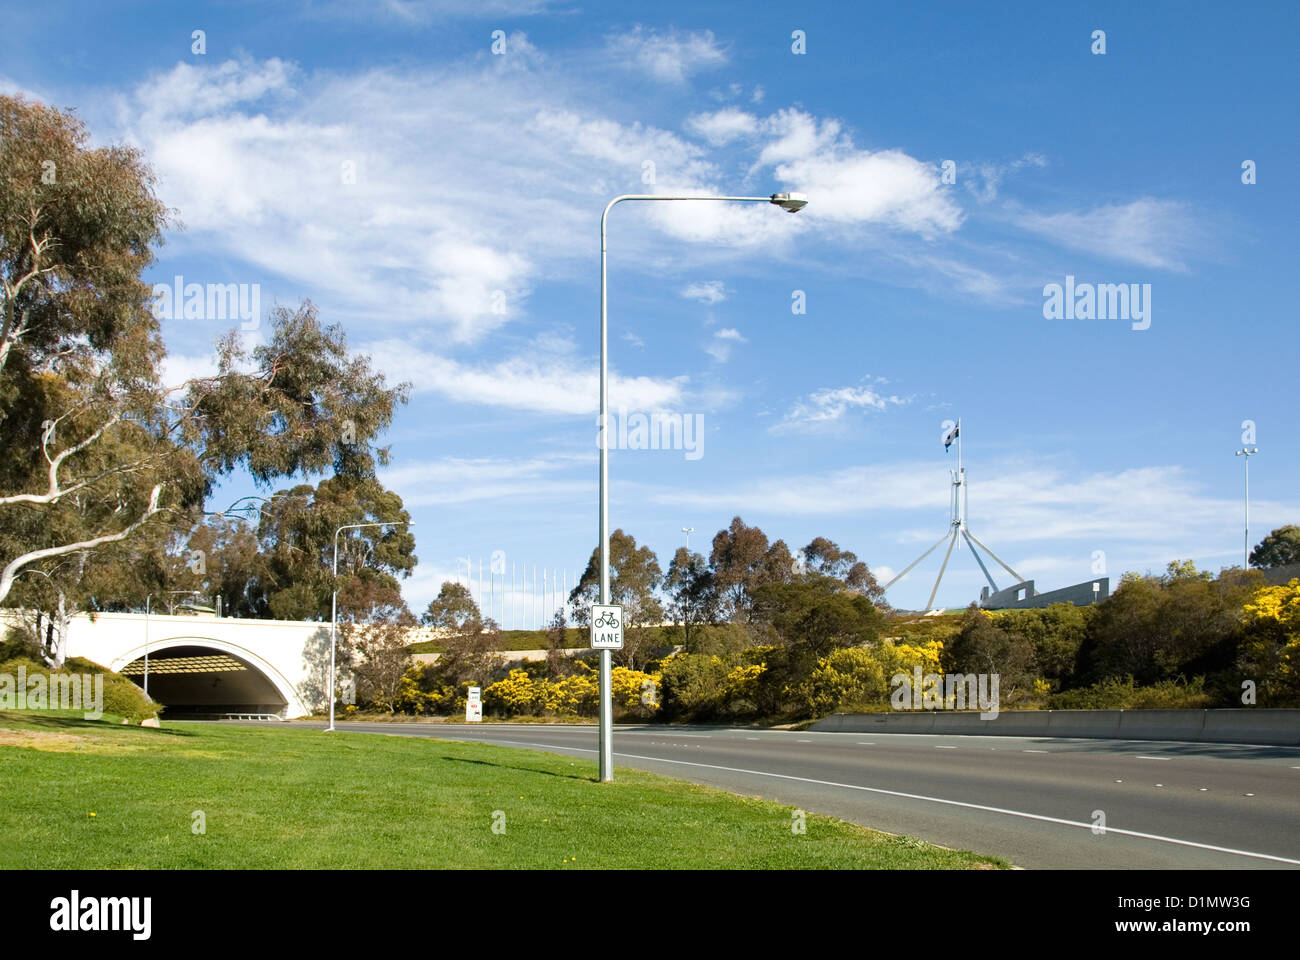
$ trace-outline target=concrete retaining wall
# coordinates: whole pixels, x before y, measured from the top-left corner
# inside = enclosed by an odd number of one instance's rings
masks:
[[[1300,710],[1243,708],[1202,710],[1103,710],[1007,711],[990,720],[981,720],[977,712],[949,712],[941,711],[862,714],[835,714],[811,725],[813,731],[835,732],[1084,738],[1234,743],[1300,746]]]

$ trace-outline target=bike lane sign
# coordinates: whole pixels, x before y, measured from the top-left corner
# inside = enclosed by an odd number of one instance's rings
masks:
[[[591,649],[601,649],[622,650],[624,643],[623,614],[621,605],[607,605],[593,604],[591,612],[591,622],[590,645]]]

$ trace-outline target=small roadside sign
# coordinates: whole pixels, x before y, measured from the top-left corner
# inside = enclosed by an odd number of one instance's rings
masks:
[[[597,605],[592,605],[591,616],[590,648],[601,649],[622,650],[624,643],[623,612],[621,605]]]
[[[481,689],[476,686],[468,687],[468,693],[466,707],[466,722],[479,722],[482,718]]]

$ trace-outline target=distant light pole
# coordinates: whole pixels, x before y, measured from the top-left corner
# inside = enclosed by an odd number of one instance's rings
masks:
[[[1249,569],[1249,457],[1259,452],[1257,447],[1251,448],[1244,448],[1235,452],[1235,455],[1244,457],[1244,502],[1245,512],[1244,551],[1244,560],[1243,569]]]
[[[147,595],[146,604],[145,636],[144,653],[144,666],[143,689],[145,695],[148,699],[148,656],[149,634],[149,627],[151,604],[151,595]]]
[[[343,530],[398,525],[403,525],[408,528],[414,526],[414,522],[392,521],[385,521],[343,525],[337,528],[333,538],[333,547],[331,637],[331,652],[329,682],[330,725],[325,732],[335,732],[335,685],[336,651],[337,593],[337,570],[338,536]]]
[[[600,604],[605,605],[610,603],[608,473],[608,438],[606,432],[608,421],[607,302],[607,219],[613,207],[622,201],[684,201],[759,202],[775,204],[790,213],[795,213],[807,204],[806,196],[796,193],[780,193],[765,197],[674,195],[621,195],[611,200],[604,209],[601,219],[601,247],[599,419],[599,518]],[[611,653],[609,649],[601,649],[600,657],[599,779],[603,782],[612,781],[612,716]]]
[[[694,527],[686,527],[682,528],[682,531],[686,536],[686,547],[689,556],[689,541],[690,533],[694,531]]]

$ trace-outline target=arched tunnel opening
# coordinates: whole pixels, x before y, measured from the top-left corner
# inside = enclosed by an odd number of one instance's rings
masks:
[[[147,689],[151,697],[165,706],[164,715],[171,718],[190,716],[256,713],[282,715],[288,703],[272,682],[259,668],[227,652],[196,644],[170,647],[149,652]],[[140,686],[145,687],[146,662],[143,656],[118,671]]]

